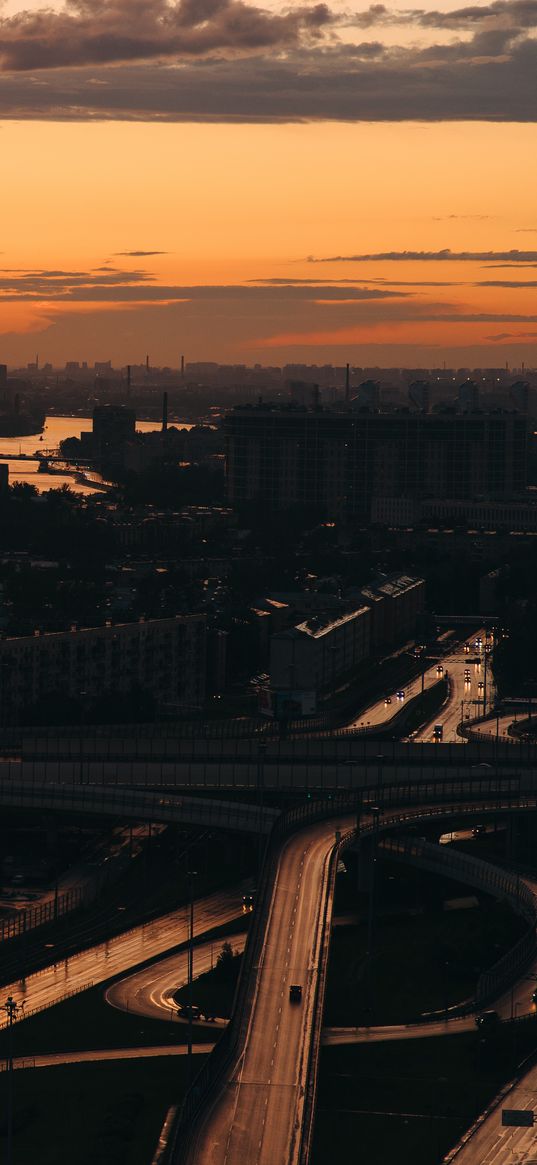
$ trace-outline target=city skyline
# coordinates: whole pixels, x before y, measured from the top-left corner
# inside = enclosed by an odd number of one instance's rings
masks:
[[[500,1],[467,10],[447,0],[436,10],[375,6],[350,12],[340,0],[325,4],[246,4],[227,0],[201,5],[137,2],[137,31],[123,37],[126,3],[73,2],[49,9],[7,0],[0,21],[0,91],[3,111],[2,140],[10,178],[3,191],[4,231],[0,241],[1,359],[23,365],[39,351],[42,361],[87,358],[142,363],[148,350],[159,364],[174,364],[180,351],[193,361],[281,363],[299,361],[411,366],[537,364],[537,222],[535,218],[534,76],[536,5]]]

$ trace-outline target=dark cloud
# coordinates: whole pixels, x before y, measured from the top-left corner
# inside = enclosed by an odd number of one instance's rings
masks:
[[[377,278],[369,278],[361,273],[359,277],[351,278],[332,278],[328,279],[304,278],[295,278],[291,279],[280,277],[274,277],[255,279],[247,281],[252,284],[279,286],[287,286],[318,285],[321,281],[324,286],[332,284],[343,286],[348,284],[353,285],[358,283],[370,285],[388,285],[392,287],[444,287],[465,286],[469,284],[465,281],[455,280],[394,280],[383,277]]]
[[[537,261],[537,251],[521,251],[517,249],[512,249],[508,251],[465,251],[457,252],[447,248],[436,251],[396,251],[365,253],[324,257],[308,256],[309,263],[398,261],[405,262],[414,261],[425,262],[434,261],[467,262],[491,262],[495,260],[509,261],[510,264],[526,263]]]
[[[443,221],[462,220],[467,221],[481,221],[490,220],[493,216],[482,214],[448,214],[450,215],[438,216],[432,216],[432,221],[440,222]]]
[[[143,60],[202,57],[222,53],[230,55],[287,48],[316,41],[333,19],[326,3],[294,7],[279,15],[239,0],[112,0],[66,0],[65,8],[58,10],[23,11],[0,19],[0,61],[4,70],[36,70],[78,65],[82,66]]]
[[[502,332],[486,336],[485,339],[489,341],[497,341],[528,339],[532,339],[537,338],[537,332],[526,332],[518,333]]]
[[[499,287],[509,289],[533,289],[537,288],[537,281],[533,280],[488,280],[484,281],[479,281],[475,286],[486,287]]]
[[[37,270],[30,270],[18,268],[0,268],[0,292],[27,293],[44,298],[50,294],[54,295],[63,294],[74,289],[109,289],[128,284],[142,284],[153,281],[153,275],[143,270],[126,271],[120,269],[100,268],[85,272],[43,269]]]
[[[122,257],[149,257],[169,254],[169,252],[157,250],[130,250],[126,251],[115,252],[114,255]]]
[[[0,301],[79,303],[139,303],[181,301],[258,302],[268,308],[275,304],[295,302],[313,303],[321,300],[336,306],[375,300],[400,299],[409,293],[374,287],[341,287],[330,284],[270,286],[234,285],[157,285],[152,274],[140,270],[131,272],[86,273],[6,271],[0,270]]]
[[[345,18],[346,26],[364,29],[380,26],[405,26],[412,25],[429,29],[442,29],[452,31],[473,30],[477,28],[498,26],[509,29],[529,29],[537,26],[537,0],[498,0],[491,4],[466,6],[448,11],[420,9],[394,9],[381,4],[370,5],[368,9]]]
[[[478,33],[467,40],[432,46],[387,47],[376,41],[364,44],[325,43],[321,45],[288,47],[282,52],[267,44],[224,59],[217,56],[172,64],[159,53],[157,61],[88,69],[59,67],[62,54],[45,48],[32,59],[33,38],[24,34],[19,26],[16,70],[33,68],[31,75],[15,71],[0,73],[0,106],[3,118],[71,120],[97,119],[166,121],[277,122],[327,119],[349,121],[402,121],[474,120],[531,122],[537,120],[537,39],[523,33],[511,39],[503,30],[493,36]],[[129,0],[125,27],[137,27],[137,0]],[[83,10],[117,11],[117,5],[88,0]],[[53,22],[53,14],[40,12],[19,19]],[[80,57],[69,54],[65,45],[65,61],[73,65]],[[6,23],[0,24],[0,55]],[[55,60],[56,68],[45,68]],[[128,0],[116,0],[125,7]]]

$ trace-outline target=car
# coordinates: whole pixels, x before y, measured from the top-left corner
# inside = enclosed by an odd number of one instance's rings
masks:
[[[405,694],[404,690],[400,690],[396,693],[398,699],[403,700],[405,696]]]
[[[484,689],[484,683],[483,681],[479,681],[478,686],[479,691],[483,691]]]
[[[244,913],[253,911],[254,903],[254,894],[252,893],[242,895],[242,908]]]
[[[470,644],[466,643],[464,645],[464,652],[465,654],[469,654],[470,650]]]
[[[475,1021],[477,1028],[488,1028],[498,1026],[500,1019],[498,1012],[494,1010],[487,1010],[477,1015]]]
[[[177,1010],[177,1015],[181,1018],[196,1021],[201,1018],[201,1012],[200,1007],[194,1004],[181,1003]]]
[[[537,987],[532,993],[531,1000],[532,998],[532,1002],[537,1004]]]
[[[387,696],[386,698],[385,696],[385,705],[391,705],[392,699],[391,701],[391,696]]]
[[[438,664],[436,669],[437,675],[442,676],[443,674],[443,666],[440,664]]]
[[[289,990],[289,996],[290,1002],[295,1003],[300,1003],[302,999],[302,985],[296,984],[291,984]]]
[[[465,681],[468,682],[470,681],[470,673],[469,669],[466,669],[464,675]]]

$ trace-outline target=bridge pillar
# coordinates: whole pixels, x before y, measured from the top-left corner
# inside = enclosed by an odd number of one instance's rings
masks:
[[[516,863],[518,859],[519,839],[519,818],[517,814],[512,813],[507,816],[505,849],[506,855],[506,859],[508,863]]]
[[[372,863],[373,852],[376,847],[374,838],[372,835],[361,838],[358,846],[355,852],[356,860],[356,889],[358,893],[369,893],[371,885]],[[380,856],[377,850],[377,858]]]

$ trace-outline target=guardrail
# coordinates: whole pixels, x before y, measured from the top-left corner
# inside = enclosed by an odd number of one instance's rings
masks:
[[[440,875],[451,875],[460,881],[485,891],[496,897],[501,897],[509,900],[514,911],[522,916],[528,925],[527,931],[508,952],[489,968],[481,972],[477,983],[474,1004],[478,1009],[500,994],[503,989],[510,984],[534,953],[536,944],[537,900],[534,894],[519,876],[483,860],[452,849],[410,838],[384,838],[381,844],[382,850]]]
[[[0,803],[23,808],[51,808],[67,812],[117,816],[129,820],[149,820],[161,823],[180,821],[184,823],[258,834],[261,823],[265,832],[269,833],[276,819],[280,816],[279,811],[245,803],[163,793],[157,789],[153,792],[134,790],[126,786],[47,784],[28,784],[2,780],[0,771]]]
[[[2,920],[0,924],[0,942],[2,943],[14,938],[20,937],[29,931],[52,921],[56,921],[75,910],[93,901],[99,891],[93,880],[91,884],[73,888],[65,893],[56,895],[48,901],[20,911],[13,917]]]
[[[45,1003],[35,1007],[27,1009],[23,1007],[13,1016],[12,1024],[19,1024],[25,1020],[45,1010],[50,1010],[51,1006],[55,1006],[93,987],[93,981],[89,981],[65,993],[55,1000],[53,1004]],[[10,1022],[6,1014],[0,1018],[0,1032],[7,1029]]]
[[[368,806],[364,802],[364,795],[373,796],[379,791],[375,788],[366,791],[363,795],[343,794],[317,801],[303,802],[279,817],[272,831],[262,874],[253,925],[249,932],[241,972],[230,1023],[185,1097],[175,1124],[163,1165],[179,1165],[192,1145],[193,1125],[207,1097],[223,1079],[225,1072],[237,1059],[245,1038],[249,1016],[248,1001],[253,998],[255,989],[255,968],[261,956],[278,857],[282,841],[300,825],[356,811],[357,815]],[[443,805],[417,813],[403,812],[362,827],[362,834],[373,833],[374,828],[385,831],[432,817],[461,814],[461,805]],[[500,810],[504,812],[513,808],[513,803],[500,787],[501,781],[488,779],[488,787],[494,785],[497,798],[487,806],[491,811]],[[525,807],[537,811],[537,799],[524,798]],[[475,806],[463,806],[468,811],[483,812],[483,804],[479,803]],[[423,787],[413,790],[414,802],[423,795]],[[351,831],[345,835],[345,842],[353,835]],[[396,791],[399,795],[399,805],[402,791],[399,787]],[[410,804],[411,790],[407,790]],[[505,876],[505,871],[499,871],[499,875]],[[313,1095],[316,1084],[313,1078]],[[515,795],[511,787],[511,799]]]

